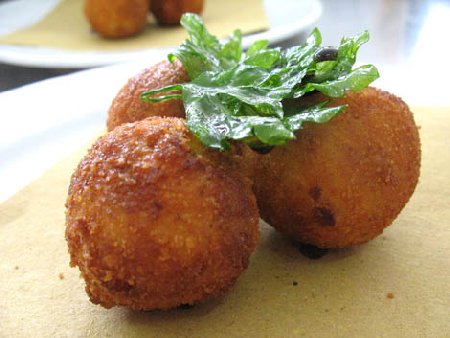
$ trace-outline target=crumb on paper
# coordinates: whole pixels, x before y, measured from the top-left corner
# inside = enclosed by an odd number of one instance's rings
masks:
[[[14,269],[17,270],[19,269],[19,266],[15,266]]]
[[[389,299],[393,299],[394,298],[394,294],[392,292],[388,292],[386,295],[387,298]]]
[[[58,275],[60,280],[63,280],[65,277],[63,273],[59,273],[59,275]]]

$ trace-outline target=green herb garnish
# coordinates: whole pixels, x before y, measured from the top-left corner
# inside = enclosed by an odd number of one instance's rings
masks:
[[[194,14],[184,14],[180,22],[188,32],[189,38],[168,57],[173,62],[175,58],[180,60],[190,76],[191,82],[166,87],[142,93],[142,101],[157,102],[177,98],[183,100],[186,113],[187,126],[206,145],[214,148],[225,149],[229,147],[228,140],[240,140],[255,148],[280,145],[295,137],[294,132],[300,128],[304,122],[325,123],[342,111],[346,106],[327,107],[328,101],[308,106],[286,108],[283,104],[286,100],[301,97],[309,92],[318,91],[332,98],[342,96],[346,90],[358,91],[366,87],[379,76],[376,68],[372,65],[366,65],[353,69],[359,47],[370,39],[367,31],[350,38],[343,38],[338,48],[325,50],[321,45],[321,33],[315,28],[305,44],[282,50],[278,48],[268,48],[268,41],[260,40],[251,45],[245,54],[242,50],[242,34],[237,29],[226,43],[222,43],[207,31],[200,17]],[[180,94],[169,94],[165,96],[156,96],[154,94],[176,91]]]

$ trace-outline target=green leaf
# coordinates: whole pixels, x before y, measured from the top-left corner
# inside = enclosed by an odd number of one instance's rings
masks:
[[[191,80],[202,74],[204,71],[215,71],[232,67],[239,63],[242,56],[242,35],[240,30],[235,30],[233,34],[225,44],[220,43],[218,39],[209,33],[199,15],[188,13],[183,15],[180,21],[181,25],[188,31],[189,38],[172,53],[169,55],[169,59],[172,63],[176,57],[181,61],[187,72]]]
[[[271,145],[280,145],[285,144],[286,140],[294,138],[294,134],[292,130],[287,128],[286,127],[281,120],[275,120],[271,123],[255,125],[253,129],[254,134],[261,143]]]
[[[369,36],[367,31],[353,37],[342,39],[336,53],[331,53],[332,57],[323,58],[322,37],[318,28],[314,29],[304,44],[283,50],[276,48],[269,48],[266,40],[257,41],[251,45],[246,53],[242,53],[242,36],[239,30],[234,31],[230,39],[223,43],[208,32],[200,18],[194,14],[184,14],[181,21],[190,37],[169,56],[169,60],[179,59],[189,74],[191,82],[166,87],[142,93],[142,99],[151,103],[176,98],[182,98],[186,112],[187,126],[206,146],[223,150],[229,147],[229,140],[238,140],[256,148],[280,145],[295,137],[295,132],[302,128],[303,123],[325,123],[343,111],[346,106],[328,107],[329,98],[316,104],[304,104],[303,95],[313,91],[319,91],[331,98],[342,96],[348,90],[358,91],[366,87],[379,76],[377,69],[371,65],[365,65],[354,69],[357,53],[361,45],[369,40]],[[322,58],[317,55],[322,51]]]
[[[226,69],[238,64],[241,59],[242,55],[242,34],[240,30],[235,30],[233,34],[230,38],[228,42],[224,44],[222,48],[218,50],[217,56],[219,60],[222,67]]]
[[[330,97],[339,97],[343,96],[346,90],[357,91],[361,90],[367,87],[368,85],[379,77],[378,70],[374,66],[370,65],[366,65],[355,69],[348,74],[344,75],[338,79],[320,83],[308,83],[302,91],[305,93],[310,91],[317,90]]]
[[[304,121],[305,122],[323,123],[327,122],[340,113],[345,109],[345,106],[327,107],[322,103],[316,105],[302,110],[292,115],[287,117],[284,121],[289,125],[292,130],[296,130],[300,129]]]
[[[337,59],[339,67],[342,71],[350,72],[356,60],[358,50],[362,44],[366,43],[369,39],[369,35],[368,31],[365,31],[360,34],[354,37],[347,38],[343,38],[338,49],[338,55]]]
[[[244,59],[244,64],[251,66],[259,67],[269,69],[280,59],[281,53],[279,49],[263,49],[256,51]]]
[[[322,42],[322,37],[320,32],[318,28],[315,27],[310,35],[307,40],[307,45],[311,45],[320,46]]]
[[[200,47],[211,52],[215,52],[220,46],[219,40],[208,32],[201,18],[197,15],[191,13],[187,13],[182,16],[180,23],[187,31],[189,35],[191,41],[194,46]]]
[[[269,42],[268,40],[257,40],[249,47],[246,53],[246,54],[247,57],[251,56],[260,50],[268,48]]]
[[[155,96],[155,94],[162,93],[170,91],[179,91],[181,92],[183,88],[182,85],[178,84],[178,85],[167,86],[163,88],[144,92],[140,95],[141,99],[145,102],[160,102],[169,100],[174,99],[182,99],[182,94],[180,93],[170,95],[170,94],[165,95],[161,96]]]

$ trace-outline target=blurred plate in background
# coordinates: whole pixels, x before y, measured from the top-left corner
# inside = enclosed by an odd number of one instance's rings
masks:
[[[15,65],[48,68],[84,68],[108,65],[117,63],[144,59],[156,51],[166,52],[172,48],[148,48],[148,42],[142,49],[132,50],[125,50],[121,48],[115,51],[88,50],[80,51],[39,46],[0,44],[0,62]],[[243,46],[247,47],[256,40],[263,39],[269,40],[271,44],[280,44],[284,41],[304,37],[320,17],[322,10],[319,0],[286,0],[282,1],[274,0],[263,0],[264,6],[271,27],[263,32],[245,35],[243,39]],[[42,19],[60,1],[56,0],[14,0],[0,4],[0,36],[11,33],[35,23]],[[239,27],[239,22],[233,22],[234,27]]]

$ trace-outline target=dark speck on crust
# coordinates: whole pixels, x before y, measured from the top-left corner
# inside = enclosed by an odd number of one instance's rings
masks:
[[[310,197],[314,200],[316,201],[320,198],[321,194],[321,188],[318,186],[314,186],[310,188],[308,192]]]
[[[335,220],[333,212],[329,209],[324,207],[316,207],[315,209],[314,207],[315,218],[319,225],[324,226],[335,226]]]

